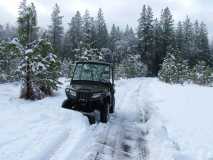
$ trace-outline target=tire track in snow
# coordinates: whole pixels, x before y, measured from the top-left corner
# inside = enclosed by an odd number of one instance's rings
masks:
[[[138,121],[140,121],[139,116],[137,112],[139,112],[139,108],[136,108],[139,106],[133,106],[134,104],[139,105],[136,103],[139,103],[136,97],[139,96],[139,92],[143,86],[142,82],[139,83],[139,84],[135,86],[125,94],[125,98],[120,99],[119,98],[120,102],[118,102],[120,110],[119,109],[120,113],[118,112],[116,117],[108,123],[106,124],[107,128],[107,132],[103,131],[106,135],[101,135],[102,137],[101,141],[97,140],[96,144],[97,148],[94,152],[89,154],[84,160],[118,160],[120,159],[125,160],[129,159],[136,160],[146,160],[147,154],[148,152],[146,146],[146,140],[143,138],[146,136],[146,132],[142,130],[141,129],[141,128],[137,126]],[[122,114],[122,108],[129,108],[127,107],[132,107],[132,109],[136,109],[135,112],[135,118],[137,119],[127,117],[128,114]],[[133,105],[130,104],[133,103]]]

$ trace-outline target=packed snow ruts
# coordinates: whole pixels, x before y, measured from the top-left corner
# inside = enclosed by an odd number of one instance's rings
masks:
[[[114,115],[112,115],[111,119],[108,124],[96,124],[90,127],[92,131],[90,136],[96,136],[95,142],[90,143],[87,151],[88,153],[81,159],[88,160],[108,160],[106,159],[115,160],[121,159],[125,160],[130,159],[142,160],[146,160],[148,156],[148,150],[146,144],[146,140],[145,138],[148,132],[141,127],[140,126],[147,122],[147,117],[150,117],[144,115],[145,119],[141,121],[141,112],[139,107],[137,103],[132,101],[138,101],[137,95],[139,95],[139,91],[144,86],[140,83],[139,83],[128,91],[125,96],[126,100],[119,99],[119,102],[116,104],[119,104],[120,112],[118,112]],[[134,105],[136,110],[133,109],[134,118],[128,116],[125,112],[123,114],[123,108],[127,107],[131,103],[127,103],[130,102]]]
[[[143,131],[131,122],[118,118],[114,117],[106,126],[97,126],[100,127],[105,127],[102,132],[103,134],[99,133],[99,137],[98,137],[94,147],[95,151],[89,154],[84,160],[103,160],[108,159],[112,160],[121,159],[125,160],[129,159],[146,160],[148,151],[147,150],[145,137],[147,133]]]

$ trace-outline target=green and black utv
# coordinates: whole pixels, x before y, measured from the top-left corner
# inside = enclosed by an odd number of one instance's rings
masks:
[[[115,100],[114,95],[115,91],[114,86],[114,82],[113,69],[112,65],[108,63],[98,62],[77,62],[75,67],[71,81],[70,86],[65,89],[67,99],[63,102],[62,107],[68,109],[78,111],[89,117],[95,117],[95,114],[97,111],[100,112],[100,122],[107,123],[109,119],[109,114],[114,112],[115,108]]]

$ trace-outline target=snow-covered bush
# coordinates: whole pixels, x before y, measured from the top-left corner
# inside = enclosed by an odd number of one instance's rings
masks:
[[[114,59],[112,51],[108,48],[102,48],[100,52],[101,52],[100,55],[102,57],[102,61],[103,59],[104,61],[109,63],[113,63]]]
[[[203,61],[198,62],[192,69],[189,68],[187,62],[180,58],[180,52],[173,50],[170,52],[169,52],[163,62],[161,70],[160,70],[158,75],[160,80],[164,81],[168,83],[178,83],[182,84],[185,82],[190,81],[196,84],[203,85],[212,86],[213,84],[213,69],[210,67]]]
[[[204,61],[201,61],[197,64],[196,64],[192,70],[191,74],[191,78],[192,80],[195,84],[204,85],[212,86],[213,84],[213,69],[208,66]]]
[[[17,47],[13,42],[8,42],[2,41],[0,44],[0,82],[4,82],[17,80],[19,76],[17,70],[17,66],[19,65],[20,55],[19,49]]]
[[[74,53],[75,57],[75,61],[104,61],[103,51],[102,53],[99,49],[93,48],[89,49],[85,48],[81,49],[76,49],[74,50],[75,54]]]
[[[125,70],[127,77],[127,78],[131,78],[136,77],[146,76],[147,71],[147,67],[142,63],[140,61],[140,55],[133,55],[129,54],[128,56],[127,54],[127,59],[128,60],[124,61],[125,67],[126,65],[126,70]]]
[[[137,77],[146,76],[147,72],[147,66],[140,62],[140,55],[133,55],[129,54],[126,59],[123,60],[121,64],[117,64],[115,68],[116,79],[123,78],[130,78]]]
[[[72,74],[74,70],[74,65],[75,63],[69,59],[64,59],[61,63],[61,74],[62,76],[67,78],[71,77]]]
[[[190,70],[186,61],[182,60],[182,58],[180,58],[180,54],[182,54],[178,51],[173,49],[170,50],[172,51],[168,52],[168,53],[164,60],[160,70],[158,74],[159,79],[168,83],[178,83],[183,84],[185,81],[189,80],[189,76]]]

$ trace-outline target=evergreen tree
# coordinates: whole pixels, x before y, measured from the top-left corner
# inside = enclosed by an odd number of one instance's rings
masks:
[[[148,6],[147,8],[144,4],[141,15],[139,19],[138,33],[139,45],[138,43],[139,51],[141,56],[141,60],[146,64],[148,68],[149,76],[153,76],[156,74],[153,68],[154,64],[153,57],[155,58],[155,56],[153,50],[153,46],[154,44],[153,39],[154,41],[153,32],[153,16],[152,9]]]
[[[200,53],[200,26],[198,21],[196,20],[193,27],[195,28],[193,28],[194,30],[193,34],[194,44],[193,51],[192,51],[194,55],[194,57],[198,57],[198,56]]]
[[[183,26],[181,21],[179,21],[177,25],[176,32],[176,37],[175,35],[176,39],[176,46],[179,51],[182,52],[184,51],[183,44],[184,46],[184,37],[183,30]]]
[[[3,25],[0,24],[0,41],[4,39],[4,30]]]
[[[24,82],[22,88],[21,94],[21,98],[24,98],[33,100],[40,99],[53,94],[53,90],[56,90],[59,83],[58,81],[59,73],[59,67],[60,65],[57,59],[56,55],[53,54],[53,48],[51,44],[51,43],[44,39],[41,39],[32,43],[31,44],[31,48],[26,50],[23,49],[21,43],[19,48],[22,55],[22,60],[19,69],[21,73],[22,76],[24,77],[23,82]],[[29,78],[31,88],[27,88],[29,87],[27,83],[29,83],[27,78]],[[27,72],[29,72],[30,69],[30,74]],[[29,76],[30,75],[30,77],[26,77]]]
[[[127,25],[125,30],[124,35],[123,35],[125,40],[128,41],[129,46],[130,48],[135,47],[136,47],[137,43],[137,40],[134,32],[132,27],[129,27],[129,25]]]
[[[96,22],[96,48],[100,49],[103,48],[107,48],[108,46],[108,41],[109,43],[108,38],[109,38],[106,24],[104,18],[103,14],[102,9],[99,9]]]
[[[92,16],[91,18],[88,10],[86,10],[84,15],[83,18],[83,23],[82,28],[83,36],[82,34],[83,42],[82,47],[84,47],[88,49],[93,47],[95,42],[94,41],[94,23],[92,19]]]
[[[213,60],[210,54],[210,51],[208,37],[208,33],[206,27],[206,26],[203,22],[200,24],[199,39],[200,41],[199,46],[200,54],[198,55],[198,59],[201,60],[205,61],[207,64],[208,65],[212,65],[213,67],[212,63],[213,64],[212,60]]]
[[[182,59],[181,52],[177,50],[170,48],[168,51],[167,55],[164,60],[162,66],[161,70],[159,72],[159,79],[168,83],[178,83],[182,84],[189,79],[189,68],[187,62]]]
[[[77,53],[78,54],[80,55],[80,49],[82,48],[83,36],[82,20],[81,15],[79,11],[77,11],[75,15],[72,19],[70,25],[69,23],[69,27],[68,31],[65,36],[64,47],[64,55],[65,53],[67,58],[68,57],[72,59],[74,62]]]
[[[49,27],[49,36],[51,43],[52,43],[55,50],[58,56],[62,56],[61,54],[62,50],[62,46],[63,32],[62,20],[63,16],[60,15],[60,9],[58,5],[59,4],[55,4],[53,11],[51,15],[52,24]]]
[[[213,69],[206,64],[207,63],[203,61],[199,61],[193,68],[192,70],[191,77],[194,83],[201,85],[203,85],[212,86],[213,84]]]
[[[158,73],[160,69],[162,62],[162,57],[164,50],[163,52],[162,46],[163,42],[162,37],[163,39],[162,34],[162,29],[159,21],[157,20],[159,19],[155,19],[153,25],[154,42],[153,51],[154,49],[155,58],[153,60],[154,62],[152,63],[156,64],[152,67],[155,67],[152,69],[156,72],[154,73]]]
[[[184,54],[184,58],[188,60],[189,62],[190,67],[192,67],[193,66],[195,62],[194,63],[194,58],[195,54],[193,53],[194,47],[194,38],[193,29],[193,25],[190,20],[189,17],[186,17],[186,19],[183,23],[183,32],[184,38],[183,42]]]
[[[19,76],[17,70],[19,64],[20,58],[20,54],[19,50],[13,42],[7,42],[3,41],[1,42],[0,43],[0,82],[2,82],[18,80]]]
[[[210,44],[210,54],[212,58],[213,56],[213,39]]]
[[[17,30],[16,32],[17,29],[13,26],[11,26],[11,25],[7,23],[5,26],[0,24],[0,42],[1,40],[10,41],[17,36]]]
[[[37,55],[35,61],[33,68],[33,73],[34,71],[33,77],[34,85],[35,83],[44,94],[49,96],[53,95],[53,91],[58,89],[58,85],[59,83],[58,79],[60,75],[60,64],[57,57],[54,53],[54,50],[51,44],[51,43],[44,39],[40,39],[36,44],[34,48],[33,49],[33,54]]]
[[[96,38],[97,34],[96,36],[97,32],[96,34],[96,28],[95,21],[93,17],[92,16],[90,22],[91,20],[91,45],[90,43],[91,48],[96,48],[96,44],[97,40]]]
[[[18,26],[18,36],[21,44],[25,46],[29,43],[32,42],[37,39],[37,35],[36,35],[38,30],[37,23],[37,16],[34,4],[32,2],[30,6],[27,6],[26,4],[26,0],[23,0],[19,8]]]
[[[118,36],[117,29],[115,25],[116,24],[113,24],[111,29],[110,36],[110,48],[113,52],[114,51],[116,46],[115,47],[116,44],[117,39],[118,41]]]
[[[166,7],[166,8],[162,10],[160,22],[162,30],[162,35],[161,33],[162,39],[162,49],[161,62],[162,62],[167,53],[169,48],[174,48],[175,46],[175,42],[174,44],[175,40],[174,27],[174,21],[172,17],[172,15],[168,7]]]
[[[57,89],[58,80],[59,72],[59,64],[57,61],[57,57],[53,54],[53,50],[51,44],[45,40],[37,40],[37,34],[38,30],[35,6],[32,4],[28,6],[26,5],[26,1],[21,2],[20,10],[18,20],[18,35],[19,41],[16,42],[16,45],[19,50],[22,59],[21,64],[19,68],[20,69],[23,83],[22,88],[21,94],[21,98],[29,99],[33,100],[42,98],[47,95],[52,95],[53,90]]]
[[[33,12],[30,14],[32,15],[31,18],[32,18],[30,23],[28,23],[32,25],[29,32],[30,40],[29,42],[33,42],[34,40],[38,40],[38,35],[39,27],[37,27],[37,14],[36,9],[34,3],[31,3],[31,6],[28,7],[29,12]]]
[[[25,67],[23,83],[22,98],[31,99],[34,91],[33,92],[32,75],[32,70],[30,62],[32,61],[29,59],[33,57],[29,56],[28,52],[25,52],[25,50],[29,51],[32,46],[31,46],[33,41],[35,40],[36,36],[35,36],[37,29],[37,20],[35,8],[33,4],[27,7],[26,0],[23,0],[20,5],[19,11],[18,24],[18,36],[19,40],[23,47],[22,46],[22,51],[19,51],[24,54],[25,54]]]
[[[138,54],[128,54],[126,59],[123,60],[122,64],[119,65],[119,69],[121,70],[119,73],[121,77],[124,77],[129,78],[145,76],[147,72],[147,68],[145,67],[143,63],[141,63],[140,59],[140,55]]]

